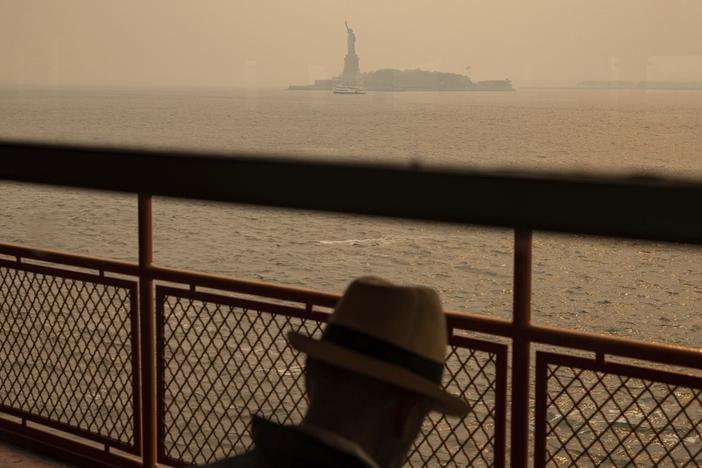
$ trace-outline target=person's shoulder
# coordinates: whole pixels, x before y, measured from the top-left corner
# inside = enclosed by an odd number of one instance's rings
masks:
[[[256,451],[252,451],[245,454],[217,461],[203,466],[202,468],[273,468],[261,460]]]

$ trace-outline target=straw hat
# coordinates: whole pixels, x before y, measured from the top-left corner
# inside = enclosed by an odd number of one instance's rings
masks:
[[[464,416],[469,408],[465,400],[444,391],[441,387],[441,381],[447,349],[447,333],[445,319],[438,295],[433,289],[419,286],[400,286],[376,277],[365,277],[352,281],[329,318],[325,331],[319,340],[294,332],[287,334],[290,345],[312,358],[410,390],[429,397],[434,402],[433,409],[446,414]]]

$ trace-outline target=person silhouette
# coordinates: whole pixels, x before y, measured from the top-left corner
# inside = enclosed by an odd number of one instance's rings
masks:
[[[255,416],[252,421],[251,431],[255,446],[249,453],[210,464],[211,468],[299,468],[325,467],[346,468],[395,468],[401,466],[429,411],[434,410],[451,415],[463,416],[470,410],[465,400],[444,391],[441,384],[447,348],[447,335],[445,319],[438,295],[433,289],[420,286],[400,286],[376,277],[363,277],[352,282],[336,306],[320,339],[316,339],[294,331],[288,334],[288,342],[295,349],[307,354],[305,378],[309,406],[301,424],[293,426],[283,426]]]

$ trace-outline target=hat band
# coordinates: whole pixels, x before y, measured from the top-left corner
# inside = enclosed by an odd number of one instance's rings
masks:
[[[403,368],[435,383],[440,384],[442,379],[443,371],[443,364],[427,358],[367,334],[336,324],[328,324],[321,339],[331,342],[367,356],[393,364]]]

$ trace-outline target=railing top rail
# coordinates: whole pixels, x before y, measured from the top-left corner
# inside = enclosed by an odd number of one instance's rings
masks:
[[[215,275],[198,273],[190,271],[167,268],[156,266],[152,266],[148,269],[154,279],[227,291],[234,291],[240,293],[257,296],[263,296],[276,299],[331,308],[334,307],[340,296],[336,294],[296,287],[278,285],[270,283],[253,281]]]
[[[266,296],[272,298],[326,307],[334,307],[340,296],[336,294],[295,287],[202,273],[151,265],[143,273],[137,263],[80,255],[59,251],[7,243],[0,243],[0,255],[44,262],[56,263],[69,266],[134,276],[144,273],[157,280],[180,283],[188,285],[194,284],[201,287],[234,291],[245,294]]]
[[[702,244],[702,217],[698,215],[702,196],[702,182],[644,177],[604,177],[466,170],[428,169],[405,165],[330,163],[238,154],[227,156],[176,152],[96,148],[0,142],[0,179],[65,186],[267,206],[481,225]]]
[[[4,255],[24,259],[28,259],[45,262],[57,263],[74,267],[95,270],[108,271],[114,273],[136,276],[139,274],[139,268],[137,264],[124,261],[75,254],[59,251],[9,243],[0,243],[0,255]]]

